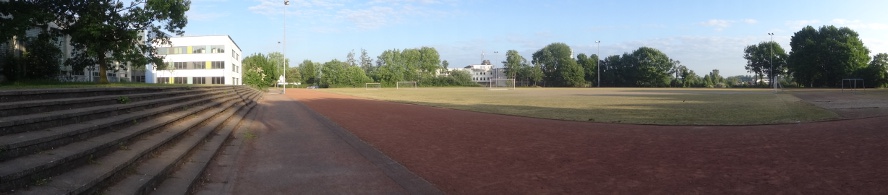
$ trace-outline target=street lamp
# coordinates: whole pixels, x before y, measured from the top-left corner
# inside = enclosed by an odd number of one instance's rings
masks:
[[[284,6],[283,25],[284,29],[283,30],[283,50],[282,48],[283,54],[282,66],[284,67],[283,73],[283,77],[284,85],[282,89],[281,94],[286,94],[286,87],[288,83],[286,78],[286,74],[288,66],[287,67],[286,60],[286,26],[287,6],[288,6],[290,1],[288,0],[284,0]]]
[[[596,54],[598,58],[596,63],[597,67],[597,85],[600,89],[600,57],[601,59],[600,52],[600,41],[595,41],[597,49],[597,54]]]
[[[770,48],[770,53],[769,60],[770,68],[769,72],[770,80],[772,87],[776,88],[777,87],[774,82],[775,77],[773,71],[773,46],[774,42],[773,41],[773,37],[774,33],[768,33],[769,36],[770,34],[771,40],[770,44],[769,42]]]

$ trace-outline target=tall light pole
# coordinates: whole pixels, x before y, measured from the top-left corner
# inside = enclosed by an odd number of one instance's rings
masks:
[[[287,5],[288,7],[290,1],[288,0],[284,0],[284,4],[283,27],[283,56],[282,65],[284,68],[283,73],[283,77],[284,85],[282,89],[281,94],[286,94],[286,87],[288,83],[286,78],[286,74],[288,66],[286,62],[286,27],[287,9]]]
[[[600,41],[595,41],[597,49],[597,54],[596,54],[598,59],[596,59],[597,71],[597,87],[601,88],[600,87],[600,51]]]
[[[770,52],[769,61],[770,67],[769,74],[771,85],[776,89],[774,73],[773,72],[773,46],[774,42],[773,41],[773,37],[774,33],[768,33],[769,36],[770,34],[771,40],[770,44],[769,42],[770,48]]]

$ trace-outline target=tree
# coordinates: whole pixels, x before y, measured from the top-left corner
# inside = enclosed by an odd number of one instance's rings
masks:
[[[371,71],[372,73],[373,65],[373,61],[368,54],[368,53],[365,49],[361,49],[361,53],[360,60],[361,67],[364,71],[366,75],[370,75]]]
[[[673,70],[674,60],[671,59],[663,53],[656,49],[647,47],[642,47],[632,53],[633,58],[635,63],[633,68],[637,71],[636,78],[636,85],[644,87],[663,87],[668,86],[669,82],[671,79],[671,70]]]
[[[27,49],[23,52],[21,56],[9,55],[5,63],[9,65],[3,69],[2,74],[11,81],[30,79],[40,80],[45,79],[55,79],[60,70],[60,65],[59,60],[62,54],[60,49],[56,45],[49,34],[44,33],[34,37],[24,38],[23,41]]]
[[[357,61],[355,58],[355,55],[354,50],[351,50],[347,55],[346,61],[346,65],[351,66],[358,66]]]
[[[571,57],[571,49],[567,44],[561,43],[552,43],[534,53],[533,56],[533,63],[536,64],[538,63],[542,65],[542,71],[544,76],[543,80],[547,83],[555,84],[555,86],[578,87],[583,85],[584,75],[582,68]]]
[[[744,57],[747,61],[745,68],[747,71],[756,75],[760,82],[762,79],[765,74],[769,78],[773,78],[777,75],[781,75],[785,74],[786,64],[788,56],[782,47],[776,42],[769,41],[760,43],[757,45],[749,45],[744,50]],[[770,73],[773,68],[774,74]]]
[[[268,57],[262,54],[252,54],[244,58],[242,62],[243,83],[247,85],[259,88],[266,88],[274,85],[277,81],[281,72],[279,64],[274,62]]]
[[[0,1],[0,30],[0,40],[6,41],[14,37],[25,37],[26,31],[35,28],[47,30],[47,25],[55,17],[54,13],[46,11],[46,8],[51,6],[56,3],[55,1],[43,0],[38,1],[32,0],[13,0],[9,1]],[[41,32],[44,33],[53,33],[51,32]]]
[[[167,68],[162,57],[158,56],[154,44],[169,44],[169,34],[183,35],[187,20],[185,12],[189,10],[190,0],[135,0],[126,5],[123,0],[76,0],[66,1],[44,0],[34,0],[38,3],[46,1],[51,1],[41,10],[54,15],[52,22],[58,25],[61,33],[70,36],[70,42],[75,52],[73,61],[85,61],[82,59],[93,59],[99,66],[100,83],[108,83],[106,70],[120,64],[128,63],[134,67],[140,67],[150,63],[154,63],[159,70]],[[78,63],[72,63],[74,69],[82,69],[84,64]],[[112,62],[126,62],[124,63],[110,63]]]
[[[318,63],[313,62],[310,60],[304,60],[299,66],[300,73],[302,80],[303,78],[303,83],[306,83],[308,85],[319,85],[320,79],[319,79],[321,67],[322,66]]]
[[[597,83],[597,68],[599,60],[597,54],[593,54],[587,57],[585,54],[581,53],[577,55],[577,62],[583,69],[585,75],[584,80],[588,83]]]
[[[866,68],[862,69],[858,75],[862,76],[866,84],[877,88],[888,87],[888,53],[880,53],[876,54]]]
[[[289,67],[289,59],[286,59],[284,55],[280,52],[272,52],[267,55],[269,62],[274,64],[274,66],[278,71],[276,72],[281,73]],[[293,80],[286,80],[286,82],[293,82]],[[279,77],[274,78],[279,80]],[[289,79],[289,74],[288,77]]]
[[[519,71],[522,66],[527,64],[527,60],[522,56],[515,50],[508,50],[506,53],[506,60],[502,62],[504,66],[505,70],[505,75],[509,78],[513,79],[517,78],[518,75],[517,75]]]
[[[794,34],[791,40],[790,45],[792,49],[789,55],[787,67],[790,72],[797,83],[814,87],[838,87],[842,79],[860,76],[855,74],[860,69],[865,68],[870,59],[869,55],[869,51],[858,37],[858,33],[846,27],[837,28],[831,25],[829,26],[824,26],[817,30],[810,26],[807,26]]]
[[[290,67],[287,69],[286,76],[286,80],[288,83],[293,82],[302,82],[302,79],[301,74],[299,70],[299,67]]]

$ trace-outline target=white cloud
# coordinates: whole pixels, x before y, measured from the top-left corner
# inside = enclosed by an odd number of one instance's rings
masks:
[[[721,31],[725,29],[726,28],[730,27],[733,22],[734,24],[734,21],[719,19],[710,19],[710,20],[700,23],[701,25],[705,26],[714,27],[716,31]]]
[[[372,29],[376,29],[392,22],[399,20],[400,14],[396,13],[393,8],[387,7],[374,6],[369,8],[360,10],[354,10],[348,9],[340,10],[338,13],[354,24],[358,29],[365,30]]]
[[[743,22],[747,24],[757,24],[758,22],[757,20],[753,19],[744,19]]]
[[[375,0],[363,3],[356,3],[346,0],[292,0],[290,6],[286,7],[289,16],[297,16],[311,25],[306,29],[323,29],[322,32],[340,32],[344,29],[361,30],[373,30],[396,24],[416,16],[443,16],[447,13],[439,10],[441,6],[436,6],[447,0]],[[268,16],[282,15],[284,7],[280,0],[255,0],[258,4],[247,8],[251,12]]]

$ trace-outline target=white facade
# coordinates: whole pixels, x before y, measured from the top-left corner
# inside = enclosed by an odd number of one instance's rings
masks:
[[[242,76],[241,63],[242,51],[230,37],[226,35],[219,36],[195,36],[173,37],[170,38],[171,45],[158,45],[158,54],[165,56],[164,60],[167,64],[167,70],[156,70],[153,64],[146,65],[146,83],[203,84],[242,85]]]
[[[469,65],[463,68],[449,68],[448,71],[467,71],[472,77],[472,81],[476,82],[480,84],[485,85],[490,82],[491,79],[505,79],[504,72],[504,68],[493,68],[493,65],[476,64],[474,65]]]

